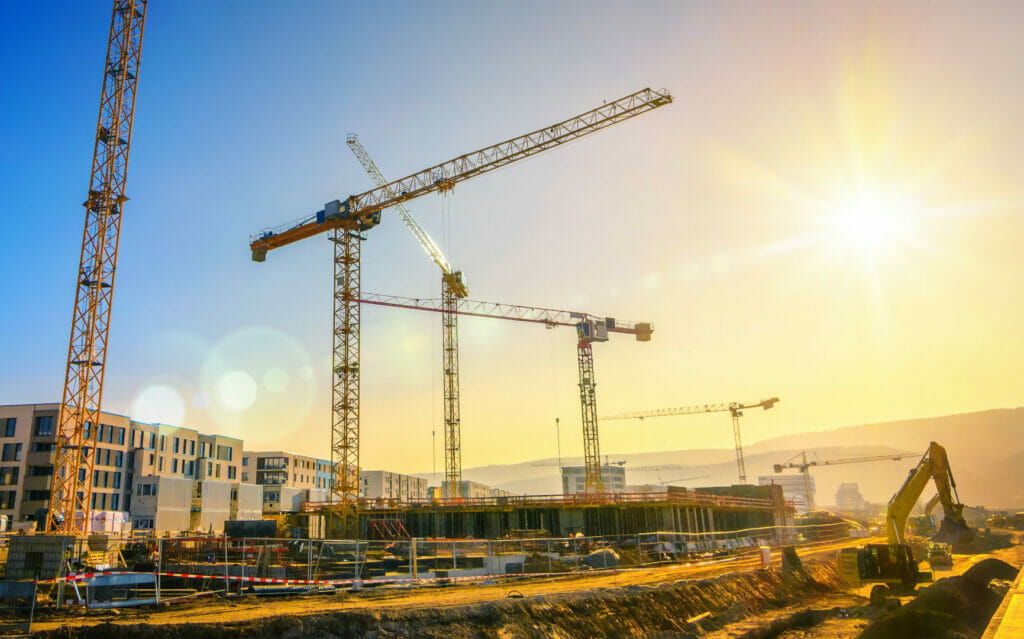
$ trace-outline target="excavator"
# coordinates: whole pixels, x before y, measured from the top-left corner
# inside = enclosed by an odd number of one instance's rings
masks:
[[[938,500],[942,504],[944,515],[940,528],[933,541],[952,544],[966,543],[974,539],[974,532],[967,524],[962,515],[963,506],[959,501],[946,450],[936,442],[931,442],[928,449],[918,464],[910,472],[905,482],[889,501],[886,519],[887,544],[873,544],[840,550],[838,560],[839,572],[844,581],[854,586],[869,583],[886,584],[893,591],[912,592],[918,583],[932,581],[932,573],[920,571],[907,540],[906,532],[908,517],[930,479],[935,482]]]

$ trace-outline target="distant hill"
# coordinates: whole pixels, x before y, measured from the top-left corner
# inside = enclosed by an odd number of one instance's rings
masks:
[[[782,463],[806,450],[811,458],[826,460],[907,452],[923,454],[930,441],[936,441],[947,449],[961,499],[965,504],[1024,510],[1024,406],[1013,409],[996,409],[963,414],[852,426],[828,431],[802,433],[760,441],[745,447],[745,461],[749,480],[756,483],[759,476],[772,474],[772,464]],[[734,451],[730,449],[705,449],[636,454],[608,454],[609,459],[627,461],[627,481],[632,484],[670,482],[691,487],[732,484],[737,481]],[[822,505],[834,505],[838,483],[855,482],[869,502],[886,502],[918,460],[910,457],[904,460],[830,466],[813,469],[817,502]],[[561,492],[560,479],[554,458],[516,464],[487,466],[463,469],[465,478],[521,494],[548,494]],[[629,466],[682,465],[680,470],[629,472]],[[582,465],[582,458],[563,458],[565,465]],[[698,479],[673,481],[684,477],[702,477]],[[441,478],[420,474],[437,482]]]

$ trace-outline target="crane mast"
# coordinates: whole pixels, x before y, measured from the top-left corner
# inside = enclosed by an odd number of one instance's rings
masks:
[[[442,356],[445,460],[445,481],[442,485],[445,499],[453,499],[457,497],[454,491],[461,485],[462,476],[458,333],[458,316],[455,312],[456,300],[468,297],[468,290],[461,271],[454,271],[438,246],[401,202],[394,207],[399,216],[429,256],[442,271],[441,288],[444,307],[442,314]],[[352,152],[374,182],[381,187],[388,182],[354,133],[348,135],[347,144]]]
[[[56,435],[56,454],[45,531],[67,534],[88,533],[91,508],[92,483],[97,435],[99,426],[111,307],[115,276],[120,228],[126,195],[125,188],[147,0],[116,0],[113,7],[88,195],[84,205],[86,212],[62,399]]]
[[[589,494],[602,494],[604,489],[601,467],[598,421],[596,403],[596,384],[591,343],[608,341],[608,333],[633,334],[638,341],[649,341],[653,330],[649,322],[627,322],[582,312],[488,302],[464,299],[459,301],[451,311],[446,301],[432,298],[413,298],[367,293],[360,298],[362,303],[388,307],[485,317],[540,324],[550,328],[558,326],[573,326],[577,332],[577,353],[579,369],[579,382],[584,451],[585,491]]]
[[[334,299],[332,425],[332,465],[335,475],[331,494],[329,527],[347,538],[358,538],[359,442],[359,345],[360,243],[366,238],[360,234],[379,224],[382,210],[429,193],[450,190],[460,182],[532,156],[671,103],[672,99],[667,90],[655,91],[647,88],[536,131],[460,156],[358,195],[326,203],[323,209],[296,222],[261,231],[250,243],[253,261],[264,262],[268,251],[329,231],[335,245],[334,264]]]
[[[734,446],[739,480],[740,484],[746,484],[747,480],[740,428],[740,418],[743,414],[743,410],[751,408],[762,408],[766,410],[772,408],[780,399],[776,397],[754,403],[741,403],[737,402],[659,409],[636,411],[602,417],[607,420],[638,419],[642,420],[651,417],[659,417],[705,413],[724,412],[730,412],[734,437]]]

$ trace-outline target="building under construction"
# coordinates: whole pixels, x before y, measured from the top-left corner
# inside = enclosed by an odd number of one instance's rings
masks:
[[[673,487],[658,493],[614,493],[599,495],[559,495],[515,496],[447,501],[443,500],[403,503],[382,500],[361,504],[359,530],[361,538],[401,537],[494,539],[527,534],[564,537],[579,533],[589,536],[638,534],[656,531],[687,533],[724,532],[793,524],[793,507],[784,500],[781,486],[734,486],[702,488],[698,491]],[[311,536],[316,537],[330,504],[306,503],[303,512],[308,516]]]

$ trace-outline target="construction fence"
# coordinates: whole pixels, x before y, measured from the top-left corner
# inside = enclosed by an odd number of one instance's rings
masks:
[[[818,525],[756,528],[746,530],[699,533],[656,532],[617,536],[529,537],[483,540],[469,539],[326,540],[200,536],[118,540],[108,539],[105,551],[90,550],[90,543],[80,539],[65,550],[65,569],[54,577],[38,579],[42,602],[55,606],[78,605],[93,609],[172,602],[206,596],[248,594],[269,595],[377,587],[414,587],[420,585],[468,583],[535,577],[554,577],[587,571],[640,569],[665,564],[705,564],[735,562],[737,569],[749,569],[767,563],[765,548],[839,540],[852,536],[848,523],[834,523]]]

